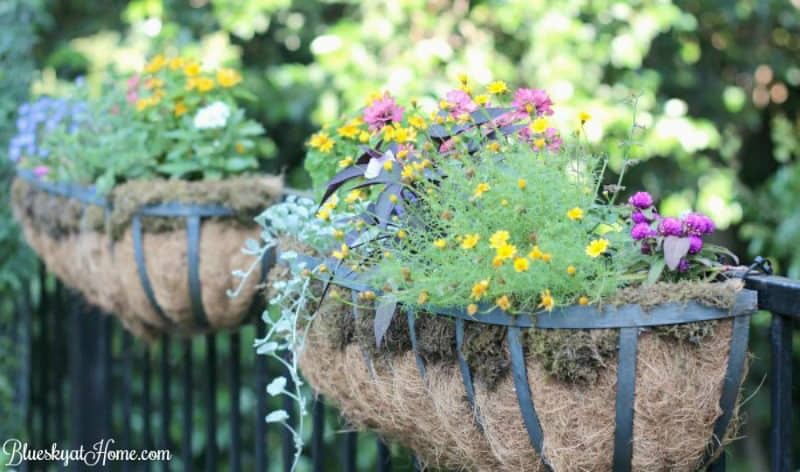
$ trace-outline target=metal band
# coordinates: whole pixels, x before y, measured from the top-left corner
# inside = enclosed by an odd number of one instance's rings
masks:
[[[417,341],[415,330],[415,323],[416,313],[407,307],[405,310],[411,343],[416,362],[417,367],[424,382],[426,377],[425,375],[426,371],[425,362],[418,352]]]
[[[464,386],[466,398],[470,408],[473,412],[477,427],[482,433],[483,429],[482,419],[476,406],[475,399],[475,393],[473,381],[469,366],[464,357],[462,351],[464,339],[465,320],[458,318],[455,320],[456,354]]]
[[[131,222],[132,236],[134,251],[134,259],[136,264],[139,277],[142,288],[149,301],[152,308],[162,320],[168,328],[172,326],[172,321],[166,315],[158,303],[155,296],[147,271],[144,255],[142,240],[142,230],[140,216],[134,215]]]
[[[615,430],[614,441],[613,470],[617,472],[627,472],[632,469],[633,435],[635,391],[638,336],[639,328],[635,327],[619,329],[619,342],[617,375],[616,398]]]
[[[219,205],[205,204],[185,204],[178,202],[167,202],[146,206],[141,208],[136,212],[145,216],[176,217],[211,217],[232,216],[236,213],[231,209]]]
[[[717,420],[714,426],[713,436],[704,461],[705,464],[717,453],[734,413],[744,371],[749,334],[750,316],[738,316],[734,318],[725,378],[724,378],[720,403],[722,414]]]
[[[203,306],[201,290],[201,285],[199,277],[199,259],[200,223],[200,217],[196,215],[187,217],[187,247],[188,269],[189,291],[193,316],[197,326],[204,328],[208,327],[209,323]]]
[[[32,186],[40,190],[63,197],[73,199],[85,204],[98,206],[105,208],[110,208],[110,204],[105,197],[98,195],[95,190],[88,188],[62,183],[46,182],[39,179],[30,171],[19,169],[17,172],[18,177],[30,184]]]
[[[526,366],[522,345],[520,339],[521,334],[519,328],[511,326],[507,328],[507,337],[511,358],[512,375],[515,387],[518,402],[524,424],[528,433],[529,439],[534,449],[545,467],[548,471],[552,470],[543,455],[543,434],[535,408],[532,396],[528,382]]]

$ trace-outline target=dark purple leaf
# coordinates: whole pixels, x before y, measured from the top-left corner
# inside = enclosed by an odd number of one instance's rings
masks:
[[[472,118],[474,123],[479,125],[490,121],[498,118],[501,116],[514,110],[513,108],[508,108],[496,107],[494,108],[487,108],[479,109],[471,113]]]
[[[356,163],[360,165],[368,163],[371,158],[378,158],[382,156],[381,152],[370,147],[365,145],[359,145],[359,149],[362,153],[356,161]]]
[[[676,270],[679,264],[681,259],[687,255],[690,247],[690,239],[685,237],[667,236],[664,240],[663,248],[666,264],[671,270]]]
[[[329,197],[333,194],[346,182],[354,178],[362,177],[366,169],[366,165],[358,165],[344,169],[331,178],[326,185],[326,190],[320,202],[320,206],[326,202]]]
[[[397,301],[393,295],[385,295],[379,299],[376,308],[376,313],[374,323],[374,327],[376,346],[380,347],[382,341],[385,335],[388,330],[395,313],[397,305]]]
[[[384,228],[388,225],[390,217],[395,206],[395,203],[391,201],[391,196],[393,195],[399,198],[399,194],[401,193],[403,186],[396,184],[387,185],[387,186],[378,198],[375,207],[375,215],[381,228]]]

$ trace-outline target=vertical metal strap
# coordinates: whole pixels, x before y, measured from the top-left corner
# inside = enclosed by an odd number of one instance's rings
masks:
[[[187,246],[189,289],[193,316],[197,325],[202,328],[207,328],[209,325],[207,317],[203,307],[199,274],[199,260],[200,228],[200,217],[196,215],[187,217]]]
[[[325,408],[323,400],[320,396],[313,400],[312,411],[312,438],[311,442],[312,472],[324,472],[325,468],[324,440],[325,414]]]
[[[162,449],[171,450],[170,432],[171,420],[171,406],[172,402],[171,391],[171,372],[169,363],[170,361],[170,340],[169,335],[165,334],[162,336],[160,356],[161,394],[161,422],[160,426],[161,432],[160,444]],[[160,469],[164,472],[169,472],[169,461],[163,461]]]
[[[464,357],[462,351],[464,340],[465,321],[460,318],[455,318],[456,340],[456,355],[462,377],[466,397],[470,407],[473,412],[479,431],[483,431],[482,421],[478,410],[475,403],[475,397],[474,384],[469,366]]]
[[[192,449],[193,437],[193,392],[194,388],[192,371],[193,367],[192,346],[191,338],[183,341],[183,395],[182,404],[183,410],[182,439],[182,452],[183,470],[190,472],[193,470],[193,453]]]
[[[531,444],[542,462],[546,470],[552,470],[543,455],[543,432],[536,411],[528,382],[526,366],[521,340],[520,327],[510,326],[507,329],[507,339],[511,357],[512,374],[519,407]]]
[[[241,344],[239,331],[232,331],[230,335],[229,360],[230,386],[230,435],[231,461],[230,468],[231,472],[241,472],[241,432],[240,409],[241,382],[240,347]]]
[[[217,356],[216,339],[215,334],[206,334],[206,404],[205,418],[206,416],[206,440],[205,449],[206,455],[205,460],[206,471],[211,472],[216,471],[219,465],[218,463],[217,444],[216,440],[217,426],[216,407],[217,403],[216,360]]]
[[[731,338],[729,346],[728,362],[720,400],[720,407],[723,413],[717,420],[714,426],[713,436],[704,461],[705,464],[716,454],[734,413],[736,403],[744,372],[749,334],[750,315],[742,315],[734,318]]]
[[[169,328],[172,324],[171,320],[166,315],[158,303],[155,296],[147,271],[144,255],[142,240],[142,231],[141,220],[139,215],[134,214],[131,221],[132,236],[134,251],[134,257],[141,285],[153,309],[166,325]]]
[[[403,309],[405,311],[409,332],[410,339],[413,353],[414,353],[416,364],[421,377],[425,382],[425,375],[426,371],[425,362],[418,352],[417,341],[415,330],[415,326],[416,312],[407,307]]]
[[[632,469],[634,406],[638,339],[639,327],[629,327],[620,329],[619,334],[618,367],[617,372],[616,401],[613,470],[617,472],[626,472]]]

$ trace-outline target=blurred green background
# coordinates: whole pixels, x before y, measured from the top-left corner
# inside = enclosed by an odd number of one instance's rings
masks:
[[[288,0],[5,0],[0,3],[0,164],[4,180],[9,174],[4,145],[14,128],[14,111],[20,102],[38,94],[55,93],[80,75],[96,85],[108,67],[133,73],[155,52],[194,54],[209,65],[224,64],[243,68],[246,86],[257,98],[247,105],[252,117],[262,122],[274,144],[270,171],[285,171],[294,187],[309,184],[302,168],[305,139],[322,123],[363,104],[367,93],[384,89],[402,97],[430,97],[452,88],[459,73],[467,73],[477,84],[497,79],[547,89],[556,104],[556,120],[564,132],[572,130],[582,109],[594,115],[586,127],[586,136],[597,151],[609,154],[613,171],[619,171],[622,144],[631,134],[635,100],[637,116],[633,130],[635,157],[642,161],[626,175],[628,189],[649,189],[668,215],[695,208],[711,215],[720,228],[716,238],[748,261],[757,254],[771,257],[778,273],[800,279],[800,208],[797,204],[800,187],[800,0],[642,0],[629,2],[602,0],[393,0],[332,1]],[[744,440],[735,447],[733,470],[764,470],[770,417],[765,386],[748,403]],[[31,273],[31,256],[24,252],[7,210],[6,195],[0,195],[0,301]],[[767,315],[757,317],[753,334],[754,359],[747,392],[753,392],[765,376]],[[1,356],[0,363],[0,411],[14,411],[6,379],[14,377],[15,359]],[[18,423],[3,420],[0,436],[9,436]],[[0,307],[0,328],[3,320],[10,309]]]

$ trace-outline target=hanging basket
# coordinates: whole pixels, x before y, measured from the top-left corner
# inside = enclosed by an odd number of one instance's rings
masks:
[[[124,183],[105,198],[86,188],[45,182],[21,171],[12,185],[12,206],[28,242],[54,274],[67,285],[81,292],[88,301],[119,317],[125,326],[138,337],[150,339],[160,334],[190,335],[238,326],[251,311],[257,289],[273,260],[270,252],[237,298],[226,295],[239,281],[230,274],[252,264],[251,256],[241,253],[242,242],[249,238],[257,239],[260,232],[252,217],[281,196],[282,186],[280,177],[244,178],[218,182],[154,181]],[[233,202],[234,196],[242,194],[247,201]]]
[[[431,309],[420,315],[399,308],[389,329],[407,330],[410,341],[407,352],[369,352],[346,331],[330,336],[331,325],[340,330],[344,319],[365,316],[357,293],[366,287],[337,279],[338,291],[350,291],[353,303],[325,299],[310,330],[300,359],[303,374],[317,391],[338,406],[351,425],[372,429],[413,449],[424,464],[448,469],[492,471],[575,470],[695,470],[711,462],[734,437],[740,387],[745,376],[749,322],[757,307],[756,292],[740,289],[730,310],[715,308],[695,302],[642,305],[570,306],[547,313],[509,315],[497,308],[471,317],[464,309]],[[547,371],[541,359],[531,353],[525,341],[531,327],[546,333],[576,329],[589,333],[610,329],[617,334],[615,359],[599,369],[596,381],[581,385],[559,380]],[[465,334],[477,330],[499,331],[501,340],[496,349],[505,351],[511,371],[492,387],[479,380],[464,355]],[[714,322],[713,332],[695,345],[659,337],[658,330],[674,325]],[[443,336],[450,332],[456,360],[428,362],[419,346],[431,343],[424,336]],[[428,331],[418,329],[428,316],[452,325],[452,330]]]

